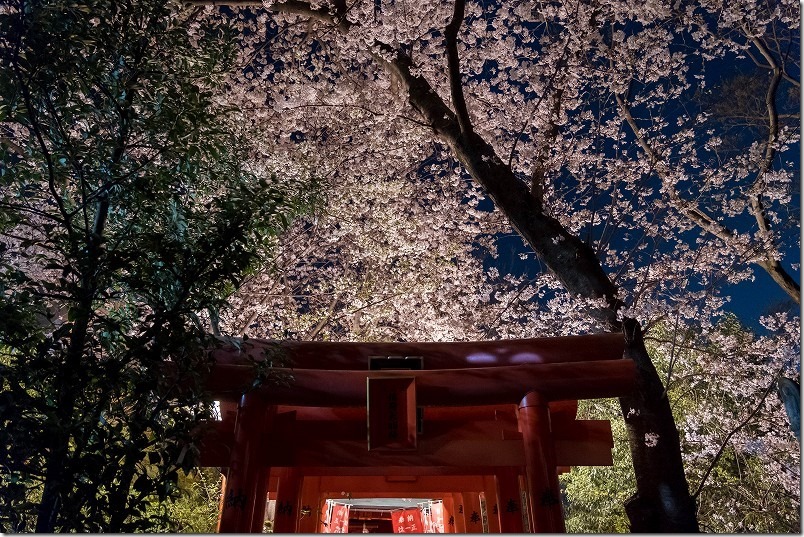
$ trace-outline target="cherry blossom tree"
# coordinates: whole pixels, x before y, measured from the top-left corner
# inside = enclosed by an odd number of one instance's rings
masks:
[[[798,4],[793,2],[650,2],[626,0],[518,2],[229,2],[226,10],[205,9],[206,17],[235,18],[242,33],[242,73],[231,80],[225,99],[238,103],[245,125],[271,125],[276,136],[266,140],[266,153],[280,154],[321,171],[329,196],[326,213],[292,230],[271,268],[250,283],[242,299],[249,313],[226,321],[227,329],[280,337],[440,338],[505,337],[625,328],[630,352],[641,373],[637,396],[621,400],[635,469],[637,493],[627,507],[633,530],[689,530],[697,528],[694,503],[682,466],[680,445],[665,387],[645,351],[637,318],[647,330],[662,323],[709,333],[729,299],[723,285],[752,279],[755,268],[765,270],[796,303],[801,297],[789,255],[798,249],[797,214],[789,209],[795,190],[799,133],[793,121],[800,82]],[[479,253],[494,255],[509,225],[532,251],[524,253],[538,269],[524,276],[486,270]],[[729,80],[747,72],[755,79],[752,106],[717,107]],[[748,117],[752,126],[735,135],[728,126]],[[282,304],[301,316],[292,320],[280,313]],[[486,195],[497,210],[488,211]]]

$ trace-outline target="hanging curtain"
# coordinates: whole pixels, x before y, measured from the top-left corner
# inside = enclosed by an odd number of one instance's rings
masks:
[[[443,501],[438,501],[436,502],[431,502],[429,506],[429,511],[430,527],[428,533],[444,533],[444,516]]]

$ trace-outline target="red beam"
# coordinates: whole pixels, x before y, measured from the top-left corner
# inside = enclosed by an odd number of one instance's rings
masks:
[[[407,479],[401,480],[380,476],[322,476],[320,483],[321,495],[334,499],[343,498],[341,492],[351,493],[353,497],[383,497],[387,493],[389,498],[402,494],[420,493],[426,491],[469,491],[482,492],[484,488],[483,475],[425,476],[414,476],[409,474]]]
[[[525,465],[521,435],[512,430],[504,423],[487,420],[470,422],[434,422],[426,426],[425,433],[420,436],[417,450],[413,452],[380,453],[368,451],[366,444],[366,428],[364,422],[348,422],[344,423],[313,421],[300,422],[276,429],[272,435],[277,441],[270,442],[262,454],[260,464],[275,467],[297,466],[301,467],[362,468],[376,466],[381,475],[387,466],[414,467],[427,465],[446,468],[469,467],[479,464],[489,467]],[[609,422],[589,420],[564,424],[553,435],[556,447],[556,463],[560,466],[587,465],[610,465],[612,441]],[[232,435],[222,432],[216,437],[209,436],[201,443],[201,466],[226,466]],[[284,414],[278,414],[275,421],[282,422]]]
[[[510,365],[559,363],[583,361],[610,360],[622,358],[624,350],[624,338],[620,333],[527,339],[469,342],[415,342],[401,343],[393,342],[371,343],[341,342],[275,341],[259,339],[239,339],[221,340],[221,347],[209,351],[218,364],[247,365],[252,360],[272,359],[278,361],[281,357],[291,362],[285,366],[298,369],[345,370],[367,370],[370,356],[422,356],[424,370],[503,366]]]
[[[366,379],[374,377],[416,377],[416,400],[420,406],[496,405],[518,402],[528,392],[537,390],[546,401],[611,397],[629,394],[633,388],[635,377],[635,364],[630,360],[618,359],[604,361],[543,364],[421,371],[337,371],[298,369],[274,369],[278,373],[285,373],[294,379],[287,386],[270,384],[259,389],[262,399],[269,404],[305,406],[364,406],[366,402]],[[227,401],[238,397],[254,382],[254,371],[251,366],[235,365],[216,365],[208,380],[207,387],[216,397]]]
[[[424,418],[427,422],[438,421],[501,419],[516,422],[516,404],[503,404],[497,405],[446,407],[427,407],[424,411]],[[367,422],[367,412],[365,407],[325,407],[277,405],[278,413],[296,411],[296,421],[308,421]],[[564,403],[573,403],[577,407],[577,402],[569,402],[561,401],[554,403],[564,411]],[[551,412],[554,407],[551,403]]]

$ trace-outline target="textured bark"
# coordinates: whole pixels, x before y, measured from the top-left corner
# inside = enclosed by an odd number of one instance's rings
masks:
[[[409,57],[399,54],[394,62],[386,64],[408,89],[410,103],[432,127],[442,141],[448,144],[456,157],[475,180],[482,185],[495,204],[507,217],[510,223],[561,282],[569,292],[583,297],[605,299],[606,304],[589,312],[609,326],[617,327],[616,310],[619,306],[616,287],[610,282],[591,248],[561,225],[559,221],[544,213],[531,195],[527,184],[516,177],[510,167],[505,164],[486,141],[472,132],[462,133],[456,116],[432,89],[424,78],[411,75]]]
[[[664,388],[645,348],[640,325],[635,319],[624,319],[623,327],[626,344],[624,358],[633,360],[638,368],[637,383],[633,396],[620,398],[621,409],[628,430],[629,444],[637,482],[637,492],[625,504],[633,532],[697,532],[696,505],[690,494],[682,463],[679,436]]]

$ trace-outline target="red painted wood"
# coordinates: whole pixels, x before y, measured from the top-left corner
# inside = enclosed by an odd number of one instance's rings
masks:
[[[304,475],[314,475],[324,477],[354,476],[363,477],[385,476],[389,477],[396,476],[458,476],[492,474],[502,466],[488,466],[480,464],[469,466],[438,467],[428,466],[389,466],[379,467],[375,466],[361,467],[338,467],[310,466],[298,467]]]
[[[395,476],[385,475],[362,476],[358,475],[325,475],[320,477],[320,488],[323,496],[334,499],[345,499],[342,493],[346,493],[356,498],[363,497],[393,497],[412,498],[421,493],[428,493],[421,497],[438,498],[430,495],[435,492],[474,491],[480,493],[483,489],[483,476],[464,473],[460,475],[399,475]]]
[[[283,356],[292,363],[285,364],[296,369],[349,370],[367,370],[369,356],[422,356],[425,370],[500,366],[509,365],[621,359],[624,351],[624,338],[620,333],[575,336],[472,342],[391,342],[369,343],[345,342],[273,341],[259,339],[235,339],[237,346],[222,340],[221,347],[210,351],[211,356],[220,364],[249,364],[251,360],[263,360],[267,356],[275,360],[275,365],[279,365],[278,357]]]
[[[485,468],[524,465],[524,450],[521,438],[500,440],[471,438],[466,432],[467,438],[445,439],[441,437],[429,438],[421,437],[416,452],[408,453],[375,453],[366,450],[365,440],[341,440],[313,439],[306,441],[299,438],[292,438],[269,446],[262,452],[261,465],[297,466],[301,468],[316,468],[329,474],[339,472],[343,473],[374,468],[379,475],[391,467],[408,468],[408,473],[415,474],[425,465],[443,472],[449,469],[471,468],[481,462]],[[610,440],[591,440],[556,441],[556,462],[558,466],[603,466],[611,464],[611,453]],[[205,454],[202,458],[203,464],[210,466],[226,466],[229,459],[221,458],[217,459]]]
[[[485,466],[510,466],[525,465],[521,433],[509,428],[508,424],[493,420],[425,422],[425,433],[418,438],[418,450],[407,453],[375,453],[367,450],[365,422],[340,422],[334,421],[295,421],[284,427],[277,426],[272,436],[283,440],[279,442],[269,442],[262,452],[261,464],[279,466],[326,466],[332,468],[378,467],[380,473],[384,467],[397,466],[419,467],[427,464],[433,467],[470,467],[482,461]],[[556,449],[556,463],[560,466],[585,465],[610,465],[612,441],[610,425],[607,421],[585,420],[562,424],[558,421],[559,430],[553,433]],[[201,466],[227,466],[232,445],[230,436],[227,444],[220,445],[215,442],[227,442],[227,436],[206,437],[202,442]],[[275,423],[286,421],[287,414],[277,414]]]
[[[464,508],[464,518],[466,530],[467,533],[483,533],[482,515],[480,501],[480,493],[475,491],[463,492]]]
[[[267,403],[303,406],[364,406],[366,402],[366,379],[377,377],[416,377],[417,403],[423,406],[495,405],[518,402],[528,391],[538,391],[546,401],[558,400],[613,397],[629,393],[633,388],[635,377],[635,364],[629,360],[618,359],[605,361],[526,365],[426,371],[355,371],[281,370],[294,378],[289,386],[270,385],[257,389]],[[254,372],[250,366],[228,365],[216,365],[206,385],[215,398],[228,399],[239,396],[253,382]]]
[[[270,475],[270,467],[263,466],[254,470],[257,474],[257,485],[255,491],[255,498],[251,523],[250,528],[250,533],[263,533],[266,514],[266,504],[268,496],[268,492]]]
[[[375,378],[367,378],[367,415],[368,428],[367,433],[369,450],[412,450],[416,448],[417,441],[416,420],[416,401],[415,378]]]
[[[299,514],[298,529],[299,533],[315,533],[319,526],[320,522],[323,518],[323,514],[321,510],[322,501],[320,487],[321,478],[318,476],[305,476],[302,481],[301,503]]]
[[[516,416],[517,402],[497,405],[474,405],[439,407],[434,406],[424,408],[424,418],[427,422],[438,421],[451,421],[471,419],[490,419],[505,420],[516,425]],[[340,423],[347,422],[366,422],[367,411],[365,406],[357,407],[340,407],[277,405],[278,414],[291,411],[296,412],[296,421],[336,421]],[[550,403],[551,413],[555,404],[563,413],[570,404],[577,406],[577,401],[556,401]]]
[[[581,420],[567,423],[560,422],[551,424],[557,464],[564,467],[577,466],[609,466],[613,464],[612,449],[614,445],[610,422],[605,420]]]
[[[525,449],[526,471],[526,479],[528,488],[531,531],[535,533],[548,533],[565,532],[556,467],[555,452],[551,441],[548,405],[537,393],[531,392],[523,400],[519,407],[520,425]]]
[[[466,507],[464,504],[463,492],[455,492],[450,496],[452,496],[454,508],[455,528],[456,533],[467,533],[465,515],[466,517]]]
[[[497,490],[497,494],[499,501],[498,508],[498,517],[501,533],[523,533],[522,516],[523,507],[521,501],[521,497],[518,476],[518,470],[513,468],[505,468],[499,470],[495,477]]]
[[[227,489],[226,470],[221,477],[221,492],[219,501],[218,516],[218,521],[216,527],[216,533],[221,533],[221,523],[223,519],[223,515],[224,503]]]
[[[320,504],[324,496],[301,490],[302,475],[315,476],[319,493],[339,479],[343,491],[436,498],[425,491],[440,490],[446,504],[463,493],[463,499],[453,507],[454,531],[480,531],[482,523],[470,521],[473,511],[479,513],[479,493],[488,497],[489,527],[508,532],[522,532],[522,511],[531,512],[530,528],[536,531],[564,531],[556,471],[558,465],[611,464],[611,430],[608,422],[576,421],[577,399],[626,395],[634,385],[635,367],[632,361],[622,359],[623,339],[618,333],[605,335],[509,341],[453,343],[336,343],[241,341],[242,352],[233,347],[211,351],[217,363],[206,385],[221,403],[224,421],[214,425],[202,444],[202,463],[230,467],[221,509],[220,531],[261,531],[266,489],[279,488],[275,532],[310,531],[318,523],[310,517],[305,526],[300,517],[302,494],[310,504]],[[372,406],[370,385],[407,383],[402,429],[415,431],[415,404],[424,408],[424,433],[415,438],[416,451],[369,451],[367,441]],[[251,392],[238,409],[236,402],[253,381],[255,371],[246,358],[257,358],[274,345],[295,362],[292,369],[274,369],[294,377],[289,386],[265,386]],[[369,356],[423,356],[425,370],[368,370]],[[517,473],[526,466],[529,510],[521,506]],[[281,413],[267,420],[263,412],[274,413],[281,404]],[[388,386],[373,391],[387,396]],[[374,421],[370,427],[376,431],[384,425]],[[277,466],[284,466],[276,486]],[[494,488],[489,483],[491,473],[496,475]],[[495,502],[498,506],[497,518],[492,512]]]
[[[483,494],[485,502],[489,533],[500,533],[499,514],[499,500],[496,488],[496,481],[493,475],[484,475],[483,480],[484,489]]]
[[[297,524],[299,517],[299,507],[301,492],[301,485],[302,475],[298,468],[281,468],[279,471],[279,477],[276,504],[276,508],[273,529],[274,533],[295,533]]]
[[[263,448],[263,431],[269,427],[276,407],[267,406],[256,400],[256,393],[243,396],[238,408],[234,434],[234,441],[229,462],[222,510],[218,529],[222,533],[247,533],[251,530],[257,493],[259,488],[260,468],[264,466],[258,459]]]
[[[451,495],[444,494],[446,495],[441,496],[444,508],[444,525],[445,533],[456,533],[455,518],[455,506]]]

